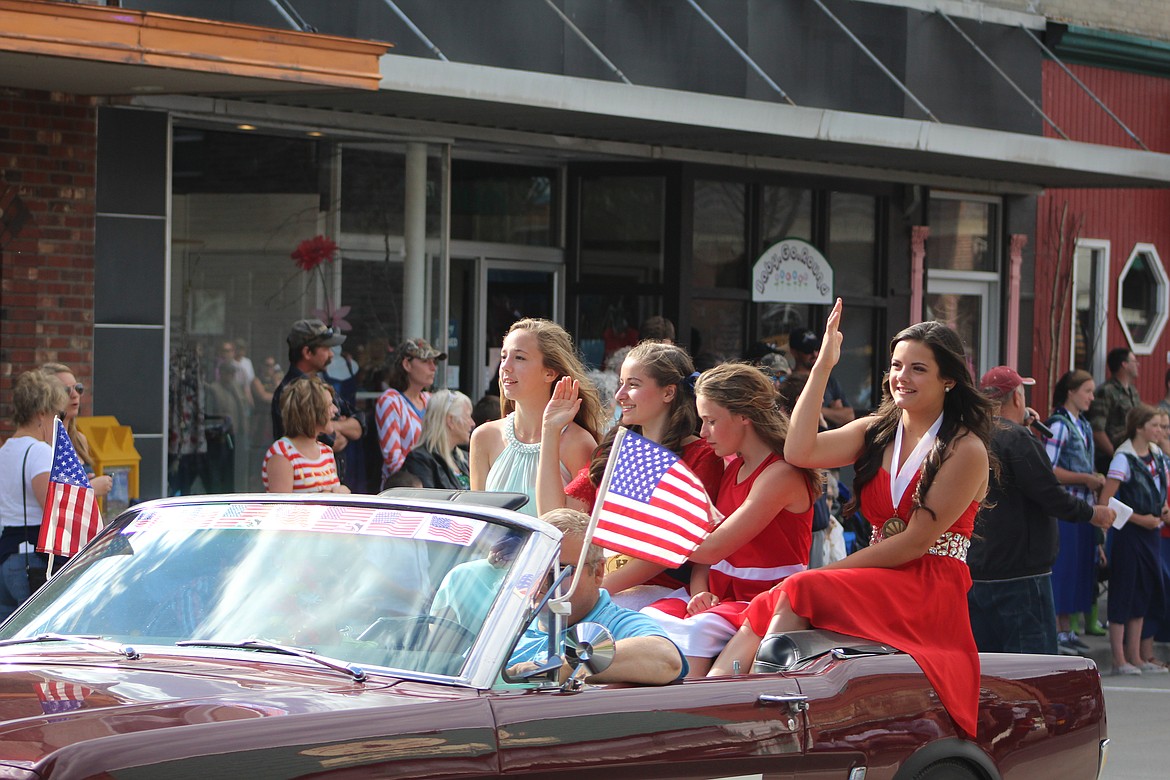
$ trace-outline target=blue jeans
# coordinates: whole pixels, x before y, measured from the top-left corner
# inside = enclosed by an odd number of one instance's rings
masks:
[[[1057,654],[1058,648],[1051,575],[1044,575],[1001,581],[975,581],[967,595],[973,636],[980,652],[999,652],[1041,654]]]
[[[47,566],[46,556],[34,553],[26,554],[18,552],[8,556],[0,565],[0,620],[6,619],[10,615],[31,595],[30,585],[26,566],[43,569]]]

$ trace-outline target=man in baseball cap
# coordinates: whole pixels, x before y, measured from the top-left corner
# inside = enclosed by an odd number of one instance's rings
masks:
[[[792,358],[792,377],[808,377],[820,351],[822,340],[810,328],[796,328],[789,333],[788,347]],[[822,414],[830,428],[836,428],[853,420],[855,416],[853,408],[846,401],[843,389],[836,377],[830,376],[828,381],[823,399]]]
[[[1043,445],[1026,428],[1028,416],[1036,414],[1027,407],[1024,388],[1036,382],[1007,366],[998,366],[985,373],[979,384],[985,395],[997,405],[996,420],[990,447],[1000,466],[990,483],[985,503],[976,521],[980,532],[972,537],[967,559],[973,582],[967,596],[974,640],[981,652],[1076,654],[1084,651],[1058,638],[1051,580],[1059,542],[1056,517],[1072,522],[1092,523],[1101,529],[1110,527],[1115,512],[1107,507],[1090,505],[1066,491],[1057,479]]]
[[[1002,402],[1019,387],[1029,387],[1035,385],[1035,379],[1028,377],[1023,377],[1013,368],[1006,366],[997,366],[985,373],[980,381],[980,388],[984,394],[994,401]]]
[[[281,400],[284,388],[293,381],[303,376],[321,374],[333,358],[333,347],[343,343],[346,337],[317,319],[304,319],[294,322],[286,339],[288,346],[289,369],[273,393],[271,408],[274,438],[278,439],[285,434],[281,413]],[[336,398],[341,415],[334,423],[335,439],[332,443],[336,452],[342,451],[347,443],[360,437],[362,433],[361,421],[342,399]]]

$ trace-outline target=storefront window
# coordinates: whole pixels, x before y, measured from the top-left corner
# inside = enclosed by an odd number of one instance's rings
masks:
[[[797,238],[812,242],[812,191],[807,189],[773,186],[762,187],[761,226],[762,248],[765,249],[786,238]]]
[[[931,196],[928,211],[930,233],[926,246],[926,258],[930,269],[954,271],[979,271],[994,272],[998,270],[998,226],[999,214],[997,201],[935,193]]]
[[[1166,322],[1167,316],[1167,291],[1169,287],[1166,274],[1156,250],[1152,244],[1138,244],[1121,272],[1119,280],[1119,318],[1129,340],[1132,350],[1137,354],[1150,354]]]
[[[746,222],[745,218],[746,186],[741,183],[697,180],[694,184],[693,279],[695,287],[721,287],[742,288],[746,286],[748,274],[746,260]]]
[[[835,192],[830,197],[829,234],[826,256],[834,273],[834,294],[841,297],[858,296],[871,296],[875,294],[878,267],[876,237],[876,197],[865,195]]]
[[[501,165],[456,159],[452,167],[451,234],[452,239],[554,247],[558,242],[553,217],[558,212],[555,201],[556,170]]]
[[[747,301],[693,298],[691,302],[690,318],[692,325],[692,331],[689,348],[698,370],[703,370],[723,362],[741,359],[745,353],[744,332],[748,305]]]
[[[661,284],[663,277],[663,247],[665,182],[662,177],[653,176],[637,177],[602,176],[581,179],[580,184],[580,214],[579,279],[583,282],[592,281],[615,287],[625,284]]]

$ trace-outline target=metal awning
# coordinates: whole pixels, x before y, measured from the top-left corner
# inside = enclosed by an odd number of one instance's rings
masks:
[[[382,80],[378,92],[264,97],[264,101],[414,120],[416,130],[454,137],[506,139],[513,132],[515,142],[555,149],[597,149],[597,143],[615,143],[625,154],[662,159],[698,159],[747,167],[812,171],[905,182],[937,177],[970,181],[981,189],[1026,188],[1145,188],[1170,186],[1170,154],[1166,154],[964,126],[787,105],[777,103],[393,55],[381,59]]]

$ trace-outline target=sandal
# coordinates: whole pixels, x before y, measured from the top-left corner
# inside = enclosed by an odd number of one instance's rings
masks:
[[[1139,668],[1143,673],[1153,673],[1157,674],[1162,673],[1170,673],[1170,668],[1165,664],[1156,659],[1146,659]]]
[[[1112,668],[1112,674],[1120,676],[1139,676],[1143,673],[1139,668],[1131,664],[1124,663]]]

